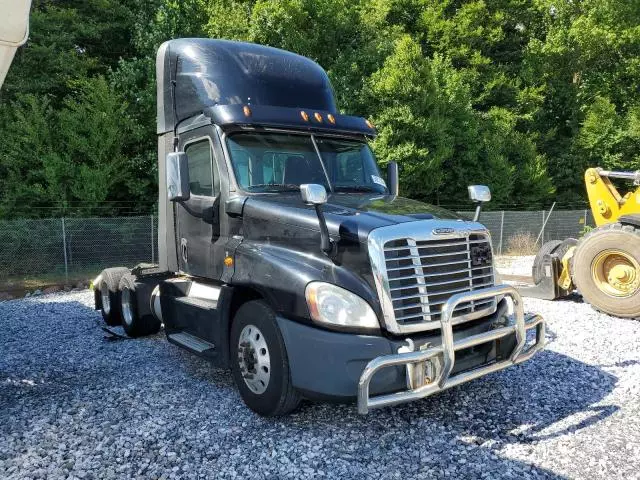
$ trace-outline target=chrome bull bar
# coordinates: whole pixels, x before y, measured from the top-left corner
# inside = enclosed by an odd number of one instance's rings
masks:
[[[417,400],[530,359],[533,355],[544,347],[545,337],[545,323],[541,316],[534,314],[525,319],[522,298],[512,286],[501,285],[454,295],[444,304],[441,314],[441,345],[430,347],[424,350],[387,355],[375,358],[369,362],[361,374],[358,387],[357,402],[358,413],[366,414],[370,408],[377,408]],[[454,341],[452,320],[454,310],[460,303],[481,300],[499,296],[509,297],[512,301],[515,318],[513,324]],[[503,338],[515,333],[516,344],[509,358],[451,376],[454,367],[456,351],[461,350]],[[418,379],[426,378],[428,383],[415,385],[414,378],[409,379],[409,390],[370,397],[369,392],[370,383],[375,373],[384,368],[399,365],[411,366],[421,372]],[[527,330],[536,328],[536,342],[525,350]],[[424,377],[424,372],[428,365],[435,374],[433,378]]]

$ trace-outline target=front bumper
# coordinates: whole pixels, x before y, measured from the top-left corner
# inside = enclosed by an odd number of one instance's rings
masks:
[[[521,297],[513,287],[503,285],[470,292],[461,293],[451,297],[442,308],[441,321],[441,344],[418,351],[410,351],[377,357],[370,361],[364,369],[358,382],[357,405],[359,413],[365,414],[371,409],[421,399],[447,389],[528,360],[538,351],[543,348],[545,339],[545,322],[539,315],[531,315],[525,318]],[[461,303],[502,296],[512,299],[514,314],[513,324],[454,340],[452,318],[455,308]],[[456,352],[514,335],[516,340],[513,350],[507,359],[485,364],[473,369],[452,375],[456,360]],[[407,370],[407,389],[399,392],[370,396],[370,385],[375,374],[387,367],[405,366]],[[527,345],[527,331],[536,328],[536,338],[532,344]]]

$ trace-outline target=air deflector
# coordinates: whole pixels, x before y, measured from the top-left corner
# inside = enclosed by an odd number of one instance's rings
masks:
[[[305,57],[279,49],[248,43],[210,39],[176,39],[164,43],[159,49],[156,63],[158,83],[158,107],[157,130],[159,135],[174,129],[175,123],[200,113],[208,106],[239,104],[274,106],[315,110],[337,113],[334,94],[326,72],[316,63]],[[175,102],[173,96],[172,81],[175,81]],[[174,116],[173,104],[177,108]]]

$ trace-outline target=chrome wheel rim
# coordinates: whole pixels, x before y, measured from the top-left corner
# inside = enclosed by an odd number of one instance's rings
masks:
[[[104,313],[108,316],[110,313],[110,293],[107,284],[103,282],[100,288],[102,307]]]
[[[269,383],[271,370],[269,349],[262,333],[255,325],[247,325],[242,329],[238,342],[238,362],[242,376],[248,388],[255,394],[261,394],[265,392]]]
[[[129,326],[132,324],[133,319],[133,315],[131,303],[131,294],[130,289],[126,288],[122,290],[121,295],[122,314],[124,322]]]

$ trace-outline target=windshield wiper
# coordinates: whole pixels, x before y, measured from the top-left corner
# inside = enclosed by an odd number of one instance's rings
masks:
[[[268,184],[259,184],[248,186],[246,190],[252,190],[258,188],[263,188],[271,190],[282,191],[300,191],[300,186],[296,184],[288,184],[270,183]]]
[[[381,193],[374,187],[370,186],[360,185],[344,186],[334,185],[334,191],[347,191],[360,192],[364,192]]]

